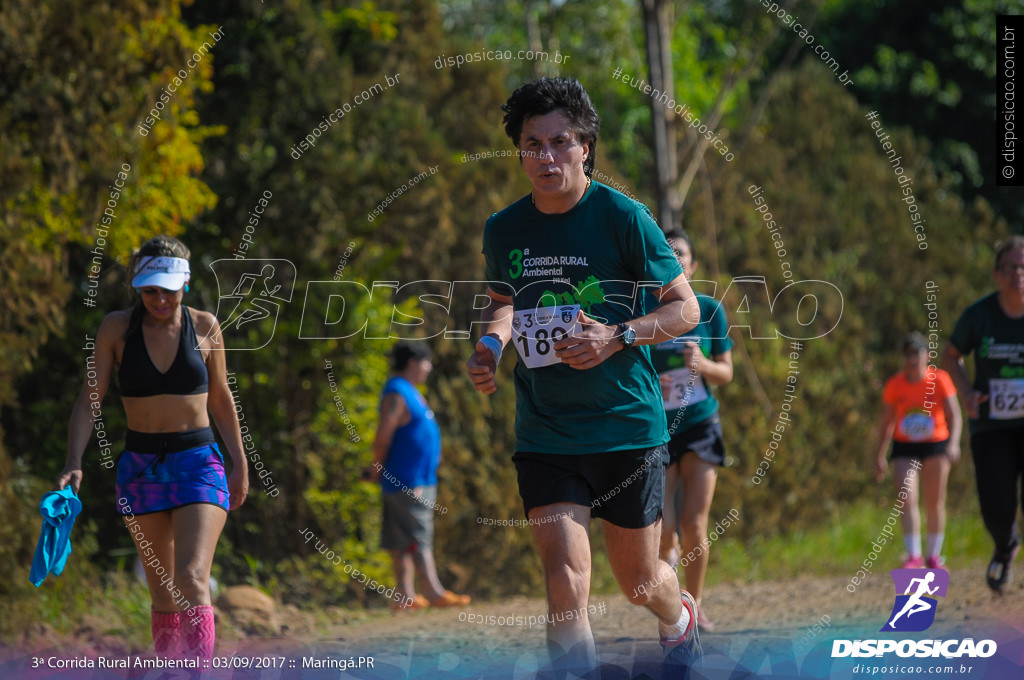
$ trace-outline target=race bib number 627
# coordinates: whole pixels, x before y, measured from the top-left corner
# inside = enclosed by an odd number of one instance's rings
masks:
[[[990,389],[989,394],[990,418],[996,420],[1006,420],[1024,417],[1024,379],[991,379],[989,383]]]
[[[576,334],[581,328],[577,318],[580,305],[562,305],[518,310],[514,313],[512,325],[513,331],[513,342],[521,359],[528,368],[539,368],[561,362],[555,352],[552,344],[566,336]]]

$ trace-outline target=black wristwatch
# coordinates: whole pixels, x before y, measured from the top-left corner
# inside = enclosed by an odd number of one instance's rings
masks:
[[[622,342],[625,349],[627,349],[634,346],[636,339],[636,331],[626,323],[621,323],[616,326],[618,334]]]

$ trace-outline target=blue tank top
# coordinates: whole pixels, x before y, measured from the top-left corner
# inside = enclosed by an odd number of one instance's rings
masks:
[[[181,332],[176,356],[170,368],[164,373],[160,373],[153,363],[146,348],[141,324],[126,335],[119,372],[121,395],[125,397],[144,397],[167,394],[182,395],[208,393],[208,372],[199,349],[195,331],[188,308],[182,305]]]
[[[410,421],[395,431],[384,464],[384,470],[381,476],[382,493],[402,492],[402,485],[412,488],[418,486],[433,486],[437,484],[436,472],[440,461],[441,448],[439,427],[429,406],[414,385],[404,378],[395,376],[389,379],[382,392],[382,396],[395,393],[402,397],[411,415]]]

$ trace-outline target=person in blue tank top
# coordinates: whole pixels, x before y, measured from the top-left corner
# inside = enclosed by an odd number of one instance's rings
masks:
[[[391,556],[397,589],[405,596],[401,601],[411,608],[469,605],[471,597],[453,593],[443,587],[437,574],[433,552],[434,512],[446,513],[447,509],[436,505],[437,473],[441,452],[440,430],[431,410],[416,386],[424,383],[432,369],[428,348],[421,343],[396,343],[390,354],[392,374],[382,390],[379,422],[373,447],[374,461],[369,471],[370,479],[381,483],[382,501],[382,531],[381,546]],[[415,594],[414,574],[419,575],[429,597]]]
[[[475,389],[487,395],[497,390],[496,367],[504,347],[511,342],[519,359],[513,375],[516,397],[515,462],[520,495],[544,569],[548,602],[547,644],[554,670],[586,675],[596,666],[596,650],[587,612],[591,561],[590,518],[602,519],[608,558],[619,586],[633,605],[646,607],[656,617],[666,665],[681,666],[681,676],[701,656],[693,597],[680,589],[674,570],[658,556],[668,433],[658,379],[648,346],[682,335],[700,319],[697,301],[662,232],[645,206],[617,191],[592,180],[600,119],[581,83],[571,78],[542,78],[517,89],[503,107],[505,131],[518,150],[520,162],[533,191],[488,219],[483,236],[489,303],[482,311],[483,334],[466,366]]]

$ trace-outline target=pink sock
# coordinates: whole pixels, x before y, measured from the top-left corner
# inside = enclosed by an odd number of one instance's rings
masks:
[[[204,659],[209,659],[213,657],[215,638],[215,628],[213,607],[208,605],[196,606],[182,613],[182,621],[181,626],[184,632],[184,651],[187,656],[197,656]]]
[[[182,646],[182,614],[178,612],[162,612],[151,608],[151,627],[155,650],[158,655],[174,658],[179,658]]]

